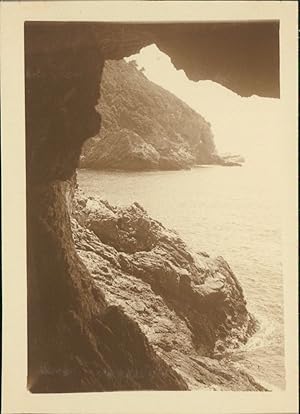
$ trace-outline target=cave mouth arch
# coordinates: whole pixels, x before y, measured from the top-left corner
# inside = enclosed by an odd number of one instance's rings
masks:
[[[106,23],[82,22],[25,22],[25,55],[26,107],[33,99],[33,84],[39,88],[38,92],[45,95],[38,106],[33,104],[31,112],[26,109],[26,131],[35,123],[35,128],[40,127],[39,135],[44,135],[43,139],[37,138],[39,145],[35,146],[33,135],[28,133],[26,138],[27,178],[52,180],[58,173],[57,178],[62,179],[71,176],[79,159],[82,143],[88,138],[96,134],[100,127],[100,119],[94,108],[98,101],[100,80],[105,60],[118,60],[136,53],[143,47],[153,43],[163,52],[169,56],[176,69],[183,69],[190,80],[212,80],[245,97],[253,95],[280,98],[279,71],[279,21],[250,21],[252,22],[184,23]],[[35,120],[45,118],[45,113],[55,110],[55,123],[51,123],[48,116],[47,127],[51,132],[43,130],[42,123]],[[67,119],[79,117],[83,120],[75,129]],[[54,87],[50,102],[47,98],[47,89]],[[54,95],[56,86],[60,91],[59,97]],[[55,159],[51,159],[49,155],[52,151],[56,153]],[[50,132],[51,141],[45,137]],[[68,151],[68,145],[72,145],[72,150]],[[65,130],[62,137],[62,127]]]
[[[279,97],[279,25],[277,21],[237,23],[142,24],[102,23],[29,22],[25,22],[25,73],[27,232],[28,326],[28,387],[33,392],[68,392],[115,389],[135,389],[143,364],[153,368],[141,386],[150,390],[156,383],[163,389],[185,389],[186,384],[151,353],[135,325],[117,310],[108,308],[103,293],[95,289],[88,272],[76,253],[72,236],[66,195],[67,184],[76,169],[83,142],[99,131],[100,120],[94,108],[98,99],[101,74],[105,59],[119,59],[137,52],[143,46],[154,43],[171,58],[175,68],[184,70],[191,80],[209,79],[214,80],[244,96],[255,94],[260,96]],[[125,326],[139,340],[141,357],[137,364],[131,362],[136,350],[133,344],[125,338],[118,338],[117,333],[121,326]],[[131,379],[118,377],[114,357],[123,355],[124,370],[132,370],[135,374]]]

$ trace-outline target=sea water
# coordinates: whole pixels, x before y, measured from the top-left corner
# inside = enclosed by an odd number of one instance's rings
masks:
[[[258,170],[256,166],[246,166],[239,167],[201,166],[189,170],[177,171],[133,172],[78,170],[78,184],[89,195],[98,195],[116,205],[127,205],[137,201],[143,206],[152,217],[162,222],[165,226],[176,230],[189,246],[196,251],[205,251],[212,256],[223,256],[237,276],[243,288],[249,309],[260,322],[260,329],[245,346],[229,357],[255,377],[269,384],[276,389],[285,387],[283,319],[283,293],[281,224],[282,220],[281,197],[276,174],[264,166]]]

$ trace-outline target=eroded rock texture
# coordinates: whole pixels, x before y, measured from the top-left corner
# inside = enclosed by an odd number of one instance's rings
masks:
[[[137,52],[141,47],[154,42],[164,51],[170,55],[178,68],[184,68],[191,79],[213,79],[245,95],[253,93],[278,97],[278,25],[273,23],[245,26],[237,35],[237,25],[224,27],[222,34],[214,25],[207,31],[193,25],[185,25],[183,31],[176,24],[171,27],[151,25],[140,27],[135,25],[27,22],[25,28],[26,146],[28,315],[28,388],[33,392],[95,391],[121,389],[187,389],[191,380],[180,374],[168,363],[163,353],[154,350],[154,342],[147,337],[137,322],[103,291],[104,282],[97,283],[75,248],[66,196],[67,181],[71,178],[77,165],[82,145],[85,140],[99,131],[100,119],[94,108],[99,97],[99,86],[104,59],[118,59]],[[138,279],[145,289],[149,289],[150,281],[145,281],[145,268],[140,266]],[[185,286],[184,275],[181,281],[191,295],[199,300],[199,286]],[[130,274],[131,256],[124,251],[123,270]],[[206,332],[212,343],[221,334]],[[141,251],[136,251],[140,264],[144,263]],[[206,289],[216,290],[213,279]],[[105,249],[116,249],[106,240]],[[213,46],[213,53],[208,53],[208,44]],[[108,270],[113,274],[116,264]],[[198,360],[194,366],[202,367]],[[204,342],[198,338],[199,347]]]
[[[244,372],[240,372],[233,366],[220,362],[216,359],[247,341],[248,337],[255,332],[257,325],[254,318],[247,312],[246,305],[241,286],[223,257],[211,258],[205,253],[192,253],[176,233],[167,229],[160,223],[152,219],[137,202],[126,208],[113,207],[107,202],[77,193],[73,208],[72,225],[76,249],[96,283],[104,292],[108,302],[124,312],[127,317],[136,322],[156,353],[160,357],[180,375],[190,389],[199,388],[230,390],[262,390],[263,388]]]
[[[93,108],[97,102],[98,88],[103,62],[97,49],[80,50],[76,49],[65,54],[55,53],[49,55],[47,60],[42,54],[36,55],[27,66],[26,91],[27,166],[28,273],[28,326],[29,364],[28,381],[30,390],[34,392],[55,392],[94,391],[120,389],[185,389],[185,383],[152,352],[147,341],[136,324],[117,308],[108,305],[101,290],[96,286],[85,266],[76,253],[72,237],[65,195],[66,179],[72,174],[77,165],[81,146],[85,138],[99,130],[99,116]]]

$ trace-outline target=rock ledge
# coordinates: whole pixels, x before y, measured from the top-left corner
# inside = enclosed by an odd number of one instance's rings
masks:
[[[98,198],[86,197],[81,191],[77,191],[71,209],[73,236],[77,251],[88,269],[96,284],[104,292],[106,301],[138,326],[151,348],[168,366],[172,367],[189,389],[238,390],[266,390],[263,386],[256,382],[248,373],[241,370],[231,363],[225,361],[224,356],[246,342],[258,327],[256,320],[247,310],[246,303],[241,286],[227,263],[222,257],[212,258],[206,253],[193,253],[175,232],[167,229],[160,223],[148,216],[145,210],[137,203],[124,208],[117,208]]]

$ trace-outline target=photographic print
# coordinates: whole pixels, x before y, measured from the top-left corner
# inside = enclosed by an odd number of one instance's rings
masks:
[[[283,293],[281,265],[280,205],[274,181],[278,181],[278,153],[280,146],[279,22],[250,22],[170,24],[118,24],[49,22],[25,22],[27,217],[29,363],[28,385],[31,392],[71,392],[127,390],[194,390],[266,391],[276,387],[284,389]]]
[[[288,162],[286,149],[288,137],[285,113],[286,109],[282,85],[281,18],[259,19],[162,19],[158,21],[142,19],[112,21],[96,18],[25,18],[23,23],[24,141],[26,194],[26,392],[31,396],[111,394],[121,391],[193,391],[220,396],[229,391],[266,396],[288,391],[287,356],[284,239],[286,175],[282,172]]]

